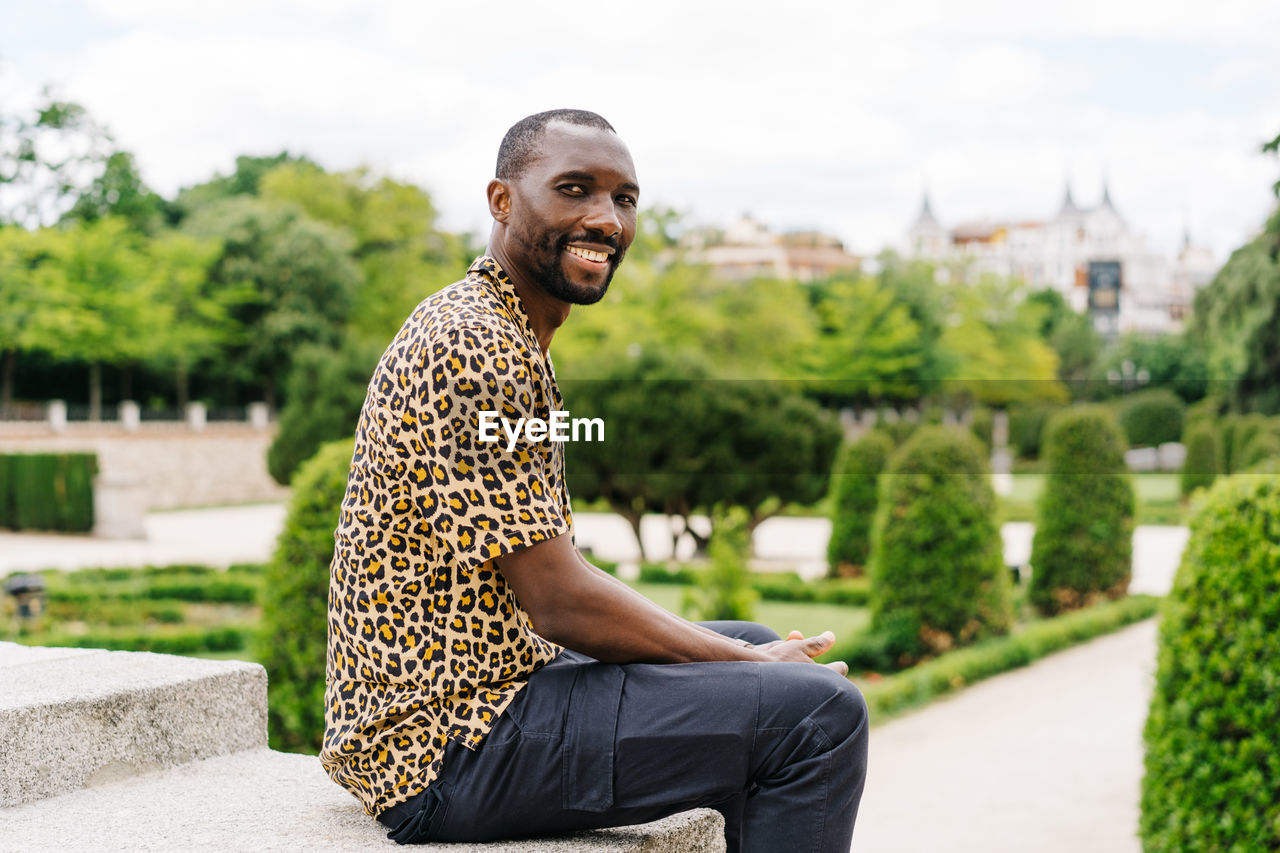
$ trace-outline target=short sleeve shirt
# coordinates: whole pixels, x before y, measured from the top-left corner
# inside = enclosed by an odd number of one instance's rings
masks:
[[[424,790],[439,773],[446,744],[453,739],[474,750],[534,671],[554,659],[561,648],[539,636],[494,563],[495,558],[571,531],[572,521],[565,487],[562,442],[511,440],[500,427],[497,441],[482,441],[480,412],[490,411],[512,424],[563,408],[550,360],[544,359],[515,286],[491,257],[473,263],[465,278],[428,297],[414,311],[379,362],[361,412],[347,488],[336,533],[329,594],[325,737],[320,757],[327,772],[375,814]]]

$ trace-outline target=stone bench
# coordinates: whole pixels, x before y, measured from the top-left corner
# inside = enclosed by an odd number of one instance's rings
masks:
[[[143,653],[34,648],[0,642],[0,850],[85,849],[294,851],[387,849],[397,847],[351,796],[329,780],[314,757],[274,752],[266,747],[266,674],[259,665]],[[566,837],[487,844],[441,844],[412,848],[420,850],[543,853],[639,853],[714,853],[725,850],[722,819],[715,811],[697,810],[645,825],[580,833]]]

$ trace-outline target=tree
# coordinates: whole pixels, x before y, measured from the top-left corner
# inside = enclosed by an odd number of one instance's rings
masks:
[[[64,216],[64,220],[90,223],[109,217],[118,217],[128,222],[132,229],[151,235],[163,225],[166,202],[145,185],[137,169],[132,153],[117,151],[106,157],[101,173],[76,198],[70,209]]]
[[[1041,308],[1042,312],[1039,331],[1041,338],[1053,348],[1059,359],[1058,378],[1072,390],[1073,397],[1080,396],[1092,374],[1094,365],[1102,349],[1102,341],[1087,315],[1074,311],[1057,290],[1047,289],[1034,292],[1027,297],[1027,302]]]
[[[13,224],[34,228],[54,222],[67,210],[101,170],[110,148],[110,135],[79,104],[58,99],[46,88],[33,112],[25,116],[0,113],[0,225]]]
[[[697,584],[686,593],[682,609],[696,619],[711,621],[750,621],[753,617],[753,609],[757,594],[749,584],[747,563],[751,538],[746,512],[736,507],[718,513],[713,524],[714,532],[708,547],[711,565],[708,569],[699,573]]]
[[[901,398],[915,396],[921,391],[920,372],[927,358],[919,327],[906,304],[899,301],[892,290],[873,278],[861,276],[854,279],[837,279],[824,286],[816,307],[820,322],[820,338],[811,358],[811,373],[820,379],[819,388],[829,395],[866,402],[888,396]]]
[[[339,347],[361,273],[350,257],[351,239],[344,232],[306,218],[297,207],[266,203],[248,197],[232,197],[197,211],[184,224],[184,231],[195,236],[219,240],[221,253],[211,268],[210,280],[217,290],[228,289],[240,296],[230,309],[240,333],[224,355],[231,378],[260,387],[269,406],[276,407],[278,389],[289,372],[293,353],[306,344]]]
[[[59,329],[59,320],[64,319],[71,297],[65,281],[42,265],[48,253],[46,235],[31,232],[19,227],[0,228],[0,361],[0,415],[8,415],[12,402],[15,375],[19,353],[37,351],[56,352],[63,332]]]
[[[416,305],[428,295],[456,279],[470,258],[462,239],[436,229],[437,210],[423,188],[375,175],[363,168],[341,173],[328,173],[310,161],[285,162],[262,175],[257,186],[263,200],[297,205],[309,218],[349,231],[353,239],[353,256],[361,268],[364,280],[352,304],[351,324],[353,332],[370,341],[385,344]]]
[[[1195,295],[1191,338],[1205,355],[1208,379],[1231,386],[1234,405],[1240,409],[1272,413],[1280,412],[1280,330],[1280,211],[1279,207],[1267,221],[1260,235],[1234,252],[1212,281]],[[1262,148],[1266,153],[1277,154],[1277,141],[1273,140]]]

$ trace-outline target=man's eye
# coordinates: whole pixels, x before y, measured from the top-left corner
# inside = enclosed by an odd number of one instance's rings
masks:
[[[635,197],[628,195],[620,195],[616,198],[618,202],[628,206],[635,207],[637,204]]]
[[[585,190],[581,185],[574,184],[562,185],[559,189],[569,195],[581,195],[585,194]]]

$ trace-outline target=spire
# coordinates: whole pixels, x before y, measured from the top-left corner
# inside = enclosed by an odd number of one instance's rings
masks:
[[[1074,201],[1069,179],[1065,184],[1065,189],[1063,202],[1059,215],[1078,212],[1080,210]]]
[[[932,210],[929,196],[927,190],[923,194],[921,209],[914,226],[918,228],[922,226],[941,227]]]
[[[1109,181],[1104,177],[1103,183],[1102,206],[1115,210],[1115,207],[1109,193]]]

